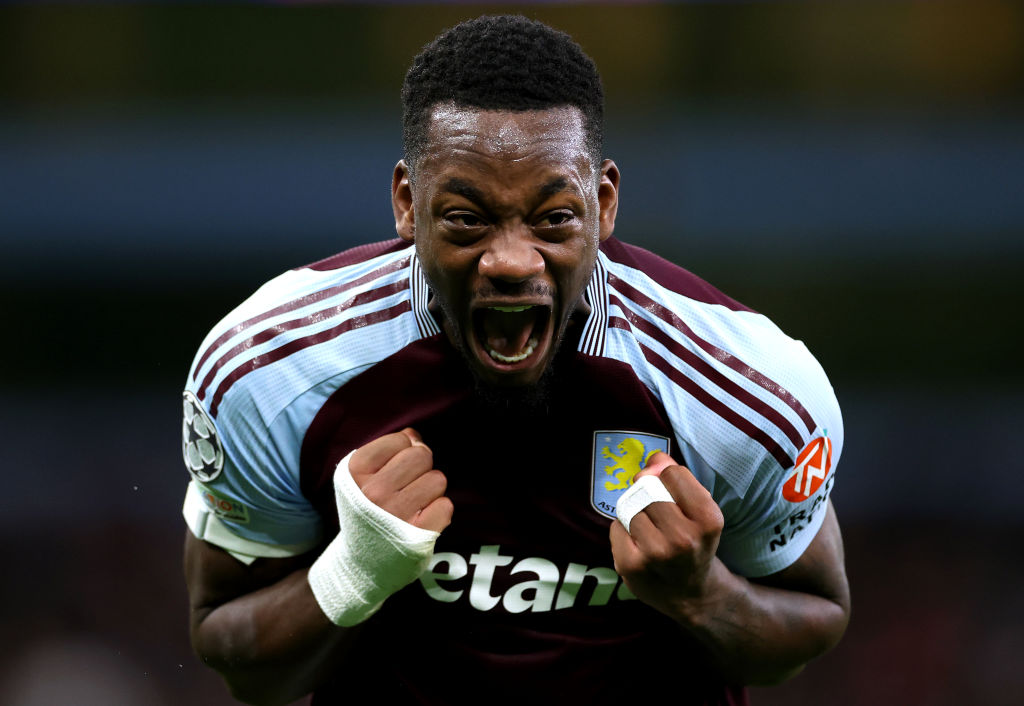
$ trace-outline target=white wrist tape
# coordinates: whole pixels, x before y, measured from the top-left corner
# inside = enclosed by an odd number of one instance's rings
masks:
[[[322,610],[333,623],[343,626],[357,625],[367,619],[377,611],[388,596],[415,580],[424,571],[433,555],[434,542],[440,533],[414,526],[392,515],[367,499],[354,481],[348,467],[351,453],[339,463],[334,475],[334,482],[340,529],[338,535],[313,564],[308,573],[309,584]]]
[[[656,502],[665,502],[674,503],[675,501],[667,489],[657,476],[647,475],[640,478],[627,490],[619,497],[616,507],[616,516],[628,533],[632,519],[645,508],[649,505]]]

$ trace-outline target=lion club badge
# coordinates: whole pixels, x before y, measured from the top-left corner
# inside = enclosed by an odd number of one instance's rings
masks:
[[[608,518],[616,519],[615,509],[619,496],[633,484],[636,474],[644,468],[650,456],[659,451],[670,453],[670,440],[666,437],[646,433],[629,431],[596,431],[594,435],[591,482],[591,502],[594,509]]]
[[[213,421],[206,413],[201,404],[192,393],[185,391],[183,402],[182,450],[185,463],[191,474],[200,482],[210,482],[219,475],[224,466],[224,453]]]

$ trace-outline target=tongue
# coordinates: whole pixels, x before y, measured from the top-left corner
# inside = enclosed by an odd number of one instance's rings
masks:
[[[524,350],[527,346],[536,322],[535,308],[531,308],[521,312],[501,312],[488,309],[483,312],[482,321],[483,339],[487,347],[505,356],[515,356]]]

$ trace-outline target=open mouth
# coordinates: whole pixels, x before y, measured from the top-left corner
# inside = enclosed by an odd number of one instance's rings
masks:
[[[515,366],[528,360],[536,353],[546,339],[550,311],[548,307],[535,305],[508,305],[483,307],[474,311],[474,329],[481,348],[498,367]]]

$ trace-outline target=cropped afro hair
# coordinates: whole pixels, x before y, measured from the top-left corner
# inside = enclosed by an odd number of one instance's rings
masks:
[[[568,34],[522,16],[504,15],[481,17],[458,24],[439,35],[416,56],[406,76],[402,87],[404,152],[407,165],[414,170],[425,147],[431,112],[437,105],[451,102],[459,106],[487,110],[524,111],[575,105],[582,113],[588,150],[594,165],[598,164],[602,156],[604,99],[601,80],[594,63]]]

